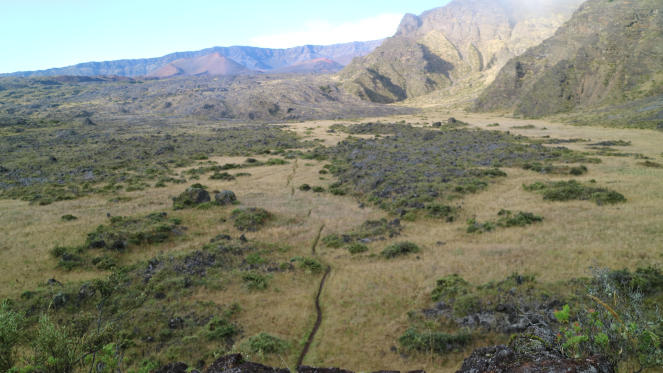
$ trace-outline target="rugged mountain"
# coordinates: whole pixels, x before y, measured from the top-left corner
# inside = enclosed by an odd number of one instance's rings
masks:
[[[405,15],[394,37],[388,39],[372,53],[365,57],[356,59],[338,74],[347,89],[363,98],[386,103],[417,97],[434,91],[445,90],[448,96],[461,96],[463,100],[478,94],[475,89],[470,92],[463,88],[482,87],[493,79],[498,71],[508,60],[549,37],[567,20],[583,0],[548,0],[538,1],[534,4],[520,0],[454,0],[445,6],[428,11],[418,16],[411,14]]]
[[[579,8],[572,18],[549,39],[508,62],[491,85],[484,91],[475,104],[475,110],[484,111],[504,108],[515,109],[515,113],[531,117],[549,115],[572,110],[651,98],[663,94],[663,0],[639,0],[623,1],[589,0]],[[648,103],[659,114],[653,114],[652,120],[663,121],[663,98],[658,98],[658,104]]]
[[[73,75],[91,76],[100,75],[143,76],[161,68],[174,61],[186,58],[199,57],[217,53],[253,70],[270,70],[291,65],[299,62],[322,58],[328,58],[344,65],[348,64],[354,57],[363,56],[369,53],[381,44],[383,40],[345,43],[326,46],[308,45],[284,49],[275,49],[241,46],[207,48],[199,51],[173,53],[162,57],[143,59],[132,59],[111,61],[83,63],[67,67],[36,71],[17,72],[5,74],[0,74],[0,77],[15,76],[19,77]]]
[[[270,73],[335,73],[341,70],[344,66],[328,58],[321,58],[299,62],[289,66],[268,71]]]
[[[177,60],[157,70],[147,74],[147,77],[156,77],[161,78],[175,76],[195,76],[206,75],[210,76],[217,75],[239,75],[256,73],[256,71],[247,68],[228,58],[221,55],[217,52],[204,56]]]

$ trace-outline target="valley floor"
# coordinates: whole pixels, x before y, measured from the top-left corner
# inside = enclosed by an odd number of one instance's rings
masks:
[[[599,185],[625,194],[627,203],[601,206],[591,201],[551,202],[524,190],[521,185],[542,181],[570,180],[569,175],[545,175],[518,168],[503,168],[509,177],[497,179],[485,189],[452,202],[463,207],[457,220],[451,223],[425,218],[403,223],[401,237],[368,243],[369,254],[377,254],[392,242],[409,240],[423,248],[421,253],[390,261],[371,255],[350,255],[347,250],[328,248],[317,238],[348,231],[370,219],[394,218],[369,202],[363,208],[355,197],[301,191],[297,188],[303,183],[328,189],[335,176],[318,173],[328,161],[293,159],[287,164],[246,169],[251,175],[231,181],[209,180],[205,174],[199,182],[213,189],[234,191],[243,207],[262,207],[277,217],[258,232],[239,232],[228,217],[233,207],[204,210],[173,210],[171,198],[196,181],[130,192],[119,191],[116,196],[92,196],[40,206],[19,200],[0,199],[0,298],[18,299],[24,291],[38,288],[52,277],[64,284],[85,282],[100,276],[100,271],[87,269],[61,270],[48,251],[55,245],[80,245],[95,227],[108,222],[107,216],[143,216],[156,211],[166,211],[169,217],[179,217],[188,230],[183,238],[129,252],[121,260],[131,263],[198,250],[220,232],[236,237],[244,233],[250,242],[272,243],[283,249],[264,254],[270,262],[287,262],[294,256],[313,256],[332,268],[320,298],[324,319],[304,363],[313,366],[336,366],[357,371],[374,371],[382,369],[423,370],[430,372],[455,372],[472,348],[445,355],[410,352],[403,355],[398,340],[410,323],[408,312],[432,307],[431,294],[438,278],[456,273],[474,285],[501,280],[515,272],[536,276],[537,281],[553,283],[586,276],[588,267],[595,264],[615,269],[644,267],[663,264],[663,168],[644,167],[642,155],[654,163],[663,163],[663,131],[570,126],[543,120],[520,120],[502,116],[429,109],[415,115],[369,118],[356,121],[312,121],[288,124],[303,139],[331,147],[350,135],[327,131],[335,123],[404,122],[423,127],[454,117],[480,129],[511,132],[532,138],[569,139],[591,139],[591,141],[557,144],[581,152],[593,152],[587,144],[621,140],[631,143],[621,151],[642,156],[597,156],[603,162],[587,165],[589,172],[572,178],[585,183],[593,179]],[[228,277],[221,290],[198,287],[184,302],[211,301],[223,306],[236,302],[243,308],[235,320],[243,329],[236,342],[264,331],[292,342],[283,359],[292,367],[315,321],[314,299],[322,274],[297,271],[275,274],[265,291],[247,291],[240,282]],[[483,221],[495,220],[500,209],[531,212],[544,217],[543,223],[523,228],[509,228],[481,234],[467,234],[467,218]],[[246,157],[211,156],[209,160],[219,164],[244,162]],[[506,337],[487,333],[477,346],[504,342]],[[265,355],[265,362],[274,366],[283,365],[278,355]],[[213,125],[183,122],[181,126],[192,131]],[[177,357],[183,361],[195,357],[197,353],[181,351]],[[67,213],[79,218],[69,223],[60,219]],[[254,156],[259,161],[266,161],[273,156]],[[178,174],[192,167],[173,169]],[[534,127],[517,129],[512,127],[530,125]],[[374,135],[352,135],[371,139]]]

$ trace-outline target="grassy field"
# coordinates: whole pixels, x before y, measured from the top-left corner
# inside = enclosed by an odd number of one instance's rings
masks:
[[[432,307],[431,292],[438,278],[456,273],[475,285],[505,278],[515,272],[536,276],[537,281],[554,283],[586,275],[587,268],[594,263],[615,269],[644,267],[663,263],[663,169],[641,166],[642,159],[631,156],[590,156],[602,159],[600,164],[587,164],[589,172],[573,179],[618,191],[628,199],[624,204],[599,206],[591,201],[552,202],[522,188],[523,184],[571,179],[569,175],[542,174],[519,168],[502,168],[509,176],[495,179],[486,189],[453,201],[462,206],[457,221],[449,222],[422,217],[413,222],[402,221],[401,237],[370,242],[367,253],[352,256],[344,248],[332,249],[318,242],[313,255],[313,248],[318,236],[347,232],[369,220],[394,217],[370,203],[360,209],[360,200],[351,194],[344,196],[298,190],[302,183],[327,189],[337,179],[331,174],[318,173],[329,162],[297,158],[284,165],[254,167],[230,172],[247,172],[251,174],[231,181],[209,180],[210,173],[185,183],[131,192],[119,191],[111,196],[95,195],[41,206],[18,200],[0,200],[0,284],[0,298],[18,299],[24,291],[38,288],[52,277],[64,284],[81,284],[105,273],[91,268],[64,271],[48,253],[54,245],[82,245],[87,235],[111,216],[143,216],[160,210],[181,219],[187,233],[170,241],[130,250],[119,258],[121,264],[144,262],[156,256],[166,257],[200,249],[220,232],[236,238],[243,233],[250,242],[268,243],[280,248],[263,254],[271,263],[287,262],[295,256],[313,256],[332,268],[321,297],[323,322],[304,364],[318,366],[337,366],[357,371],[424,369],[428,372],[454,372],[472,347],[445,356],[410,352],[405,356],[391,350],[395,346],[403,352],[398,340],[410,323],[407,312]],[[275,273],[265,291],[248,291],[234,273],[224,277],[222,289],[198,287],[183,299],[187,302],[210,301],[225,307],[236,301],[243,309],[234,320],[243,328],[234,343],[263,331],[281,337],[291,344],[283,356],[290,367],[295,363],[315,319],[314,297],[322,274],[299,270]],[[642,155],[662,164],[663,132],[593,127],[576,127],[540,120],[521,120],[496,116],[431,110],[418,115],[363,119],[356,121],[317,121],[293,123],[289,126],[302,140],[313,141],[330,148],[349,135],[327,130],[335,123],[402,122],[424,127],[452,116],[484,130],[505,131],[533,138],[558,139],[591,139],[591,143],[621,140],[632,143],[621,151]],[[211,190],[233,190],[241,203],[236,206],[172,211],[172,198],[197,181]],[[544,217],[544,222],[523,228],[516,227],[480,234],[468,234],[466,220],[472,217],[481,222],[495,220],[500,209],[531,212]],[[234,226],[229,213],[236,207],[262,207],[275,216],[258,232],[239,232]],[[410,240],[423,249],[420,253],[392,260],[381,259],[378,255],[389,243]],[[172,168],[176,175],[210,161],[220,164],[245,162],[246,157],[211,156],[193,166]],[[594,154],[587,141],[554,145]],[[505,336],[489,334],[473,343],[477,346],[504,341]],[[201,353],[181,351],[177,358],[195,364]],[[266,354],[265,363],[280,367],[280,357]],[[67,213],[79,218],[67,223],[60,218]],[[181,127],[196,131],[195,123],[181,123]],[[167,360],[165,351],[153,353],[163,362]],[[252,156],[263,162],[274,156]],[[374,135],[352,135],[369,139]],[[535,128],[515,129],[528,124]],[[201,343],[200,348],[217,348]]]

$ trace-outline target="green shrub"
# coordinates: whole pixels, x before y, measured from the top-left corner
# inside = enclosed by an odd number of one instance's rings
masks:
[[[329,191],[332,195],[341,196],[346,195],[346,190],[338,188],[330,188]]]
[[[230,218],[235,221],[233,223],[236,228],[241,231],[247,231],[252,232],[256,231],[271,218],[271,214],[267,211],[261,208],[253,208],[239,209],[239,208],[232,211]]]
[[[269,280],[267,276],[259,274],[252,272],[247,272],[242,275],[242,280],[247,288],[247,289],[252,290],[262,290],[267,288]]]
[[[207,325],[207,331],[206,335],[209,340],[224,340],[234,335],[237,331],[236,325],[229,321],[225,318],[214,317]]]
[[[242,347],[254,353],[261,353],[265,354],[276,353],[280,353],[284,352],[287,348],[287,343],[283,340],[277,337],[272,336],[264,332],[262,332],[257,335],[250,337],[242,343]]]
[[[181,224],[182,220],[179,218],[172,218],[168,219],[168,221],[170,224],[179,225]]]
[[[157,334],[157,340],[161,342],[163,342],[167,341],[172,338],[173,333],[171,329],[167,328],[162,328],[164,329],[160,329]]]
[[[289,163],[285,160],[280,158],[270,158],[266,163],[266,165],[284,165]]]
[[[333,248],[340,248],[344,243],[342,237],[336,234],[332,234],[332,235],[325,236],[322,240],[323,244],[328,247]]]
[[[413,243],[408,241],[400,242],[388,246],[382,251],[381,256],[389,259],[397,257],[403,255],[420,252],[421,250],[417,245]]]
[[[563,181],[552,183],[547,185],[540,182],[535,183],[528,186],[524,186],[525,190],[532,191],[537,191],[542,194],[544,199],[555,201],[582,200],[592,200],[598,203],[604,203],[613,204],[626,202],[626,198],[620,193],[602,188],[591,187],[583,185],[575,180]]]
[[[592,281],[588,285],[588,297],[584,297],[578,310],[572,309],[566,304],[561,311],[555,311],[555,316],[562,325],[558,337],[562,345],[564,354],[568,357],[576,359],[597,355],[604,355],[615,368],[620,362],[627,361],[633,365],[633,371],[638,372],[648,369],[663,367],[663,352],[660,341],[660,336],[655,332],[663,326],[663,320],[658,312],[653,312],[645,307],[643,294],[637,289],[629,288],[622,288],[623,284],[619,284],[606,268],[592,267]],[[636,371],[635,364],[640,366]]]
[[[317,193],[321,193],[325,192],[325,189],[322,187],[318,186],[314,186],[312,189],[312,191]]]
[[[301,191],[307,191],[311,190],[311,189],[310,185],[306,184],[303,184],[298,187],[298,189]]]
[[[260,264],[262,264],[268,262],[259,255],[260,254],[252,253],[254,254],[249,254],[245,259],[247,264],[251,265]]]
[[[425,208],[427,212],[428,216],[436,218],[445,218],[449,222],[453,222],[455,219],[456,209],[452,207],[445,205],[437,203],[429,203]]]
[[[53,248],[49,250],[50,255],[55,258],[59,258],[63,256],[62,255],[66,253],[68,248],[64,246],[57,245],[53,247]]]
[[[25,325],[25,313],[13,311],[6,300],[0,303],[0,371],[7,372],[14,367],[17,361],[17,350],[20,341],[24,334],[23,329]]]
[[[507,210],[502,209],[498,214],[498,216],[503,216],[498,220],[497,225],[503,227],[510,227],[515,226],[524,227],[527,225],[533,224],[535,222],[539,222],[543,221],[543,217],[534,215],[533,213],[523,212],[519,212],[516,214],[512,214],[512,212]]]
[[[481,233],[494,231],[495,227],[494,223],[491,222],[479,223],[474,219],[468,219],[467,223],[468,225],[466,232],[471,234],[472,233],[477,233],[475,232]]]
[[[473,294],[466,294],[457,297],[453,304],[453,316],[461,318],[467,316],[470,314],[479,310],[479,302],[477,296]]]
[[[105,258],[97,263],[96,262],[96,267],[101,270],[109,270],[115,267],[116,267],[116,262],[114,258],[110,257],[109,258]]]
[[[216,172],[211,176],[208,178],[211,180],[219,180],[230,181],[235,180],[235,177],[226,172],[220,173]]]
[[[399,343],[407,349],[420,351],[426,353],[433,351],[440,354],[454,351],[456,349],[462,348],[470,344],[473,339],[471,334],[467,330],[462,329],[455,334],[448,334],[440,332],[431,333],[428,329],[421,334],[413,327],[409,327],[404,334],[399,339]]]
[[[411,211],[409,212],[408,212],[402,216],[402,220],[410,222],[412,222],[416,221],[417,217],[417,216],[416,212],[412,211]]]
[[[470,284],[457,274],[453,274],[451,275],[445,276],[437,280],[437,284],[433,291],[431,296],[434,301],[438,301],[444,297],[455,297],[460,294],[464,294],[468,293],[471,289]]]
[[[353,254],[357,254],[366,252],[368,251],[368,247],[366,245],[359,243],[352,243],[348,248],[349,253]]]
[[[313,273],[317,273],[323,271],[324,267],[322,263],[315,259],[305,257],[300,260],[299,264],[300,268],[304,269],[305,271],[309,271]]]
[[[61,218],[61,220],[66,221],[68,221],[66,222],[75,220],[79,219],[75,216],[69,214],[67,215],[63,215]]]

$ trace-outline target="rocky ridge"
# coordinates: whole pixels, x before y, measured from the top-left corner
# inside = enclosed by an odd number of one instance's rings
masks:
[[[626,2],[613,2],[601,0],[589,0],[580,7],[571,20],[558,30],[554,36],[507,63],[493,82],[476,101],[474,109],[478,111],[489,111],[499,109],[514,110],[515,114],[530,117],[537,117],[637,100],[651,99],[640,110],[643,114],[642,119],[655,127],[659,122],[663,124],[663,48],[663,15],[660,10],[663,2],[654,0],[641,0]]]
[[[513,0],[454,0],[448,5],[425,12],[419,16],[409,14],[405,15],[394,37],[388,39],[368,56],[356,59],[338,75],[347,89],[362,98],[376,102],[390,103],[424,95],[434,91],[445,90],[448,96],[460,96],[464,99],[471,98],[478,92],[467,93],[468,88],[481,87],[490,82],[510,58],[519,55],[552,35],[558,27],[571,17],[572,12],[581,4],[582,0],[547,0],[532,6]]]
[[[347,65],[354,57],[367,55],[381,44],[383,40],[374,40],[376,41],[354,42],[324,46],[312,45],[307,45],[284,49],[274,49],[244,46],[220,47],[209,48],[198,51],[178,52],[155,58],[133,59],[82,63],[66,67],[35,71],[26,71],[0,74],[0,77],[24,77],[70,75],[82,76],[113,75],[132,77],[137,76],[142,76],[159,69],[177,60],[204,56],[217,53],[232,60],[249,69],[258,70],[270,70],[292,65],[299,62],[322,58],[328,58],[342,65]]]

